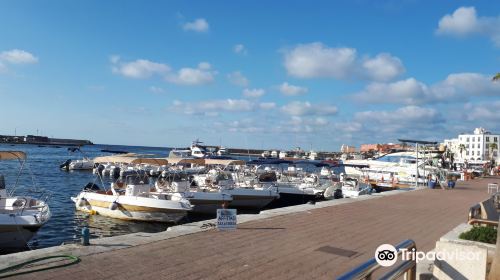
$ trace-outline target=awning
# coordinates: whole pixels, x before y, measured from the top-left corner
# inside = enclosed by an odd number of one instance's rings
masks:
[[[24,160],[26,159],[26,155],[24,152],[20,151],[0,151],[0,160],[14,160],[12,159]]]

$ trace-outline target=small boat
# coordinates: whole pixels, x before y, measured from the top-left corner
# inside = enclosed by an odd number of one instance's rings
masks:
[[[43,200],[28,196],[15,196],[11,194],[15,192],[17,186],[15,186],[11,192],[7,194],[4,176],[0,174],[0,252],[27,248],[29,242],[36,233],[51,217],[51,213],[47,201],[49,197],[48,194]],[[18,160],[23,167],[26,159],[26,153],[17,151],[0,151],[0,160]]]
[[[341,188],[343,197],[346,198],[355,198],[361,196],[359,195],[364,195],[371,194],[372,190],[371,184],[362,182],[361,181],[360,179],[352,178],[348,178],[343,174],[341,174],[341,180],[340,182],[342,186]]]
[[[216,209],[221,209],[223,204],[232,202],[233,198],[230,194],[212,191],[207,188],[191,188],[192,183],[189,179],[188,173],[184,172],[168,172],[166,175],[158,179],[155,184],[157,194],[167,195],[171,199],[177,201],[188,200],[192,206],[192,211],[189,213],[198,214],[206,214],[211,215],[216,214]]]
[[[94,184],[90,183],[75,197],[71,197],[75,205],[77,210],[109,217],[127,220],[176,223],[185,217],[188,211],[192,210],[191,205],[187,199],[172,200],[167,197],[160,196],[151,190],[147,176],[127,176],[126,183],[122,182],[112,183],[109,190],[102,190]]]

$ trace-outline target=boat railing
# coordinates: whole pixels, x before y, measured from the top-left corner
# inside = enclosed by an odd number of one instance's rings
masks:
[[[362,279],[371,279],[372,275],[375,271],[381,267],[375,258],[373,258],[337,278],[339,280]],[[397,279],[404,275],[406,280],[416,280],[416,259],[411,259],[409,260],[405,260],[394,268],[379,278],[380,279]],[[416,245],[414,241],[409,239],[402,242],[396,246],[397,254],[398,256],[402,254],[404,248],[409,251],[414,249],[416,252]]]

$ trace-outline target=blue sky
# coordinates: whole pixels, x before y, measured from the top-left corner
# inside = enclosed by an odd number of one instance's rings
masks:
[[[291,148],[297,146],[319,150],[338,150],[341,144],[396,142],[398,138],[415,138],[440,141],[480,126],[499,133],[500,83],[490,82],[493,74],[500,71],[500,4],[495,1],[360,1],[0,1],[0,68],[1,134],[35,134],[38,129],[42,134],[56,137],[85,138],[100,143],[159,146],[184,146],[197,137],[207,143],[246,148]]]

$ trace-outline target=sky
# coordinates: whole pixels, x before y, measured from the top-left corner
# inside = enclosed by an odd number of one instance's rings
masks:
[[[500,70],[500,1],[429,1],[407,0],[367,1],[94,1],[0,1],[0,6],[0,114],[0,134],[14,135],[39,134],[51,137],[89,139],[95,143],[152,146],[186,146],[198,138],[208,144],[242,148],[289,149],[299,146],[304,149],[338,151],[342,144],[358,146],[363,143],[389,143],[401,138],[441,141],[480,126],[494,132],[500,132],[500,83],[490,80]]]

